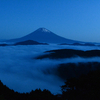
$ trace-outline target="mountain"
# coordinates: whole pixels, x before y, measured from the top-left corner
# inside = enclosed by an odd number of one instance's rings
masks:
[[[76,42],[78,43],[67,44],[67,43],[58,44],[61,45],[68,45],[81,46],[96,46],[95,44],[91,43],[80,43]],[[96,45],[98,46],[100,45]]]
[[[20,38],[8,40],[8,42],[19,42],[28,40],[32,40],[42,43],[75,43],[76,41],[64,38],[64,37],[59,36],[45,28],[40,28],[35,31],[27,35]]]
[[[31,40],[25,40],[27,41],[18,42],[13,45],[41,45],[39,44],[45,45],[49,45],[45,43],[41,43]]]
[[[8,46],[8,44],[0,44],[0,46]]]
[[[41,56],[36,57],[36,59],[43,59],[47,58],[52,59],[58,59],[71,58],[79,57],[84,58],[98,57],[100,57],[100,50],[91,50],[85,51],[81,50],[67,49],[56,49],[58,50],[54,50],[46,51],[45,50],[44,55],[39,55]]]

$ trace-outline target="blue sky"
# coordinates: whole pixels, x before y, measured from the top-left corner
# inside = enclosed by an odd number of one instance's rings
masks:
[[[41,27],[44,27],[50,30],[58,35],[62,36],[66,38],[76,40],[90,42],[100,42],[100,0],[0,0],[0,39],[8,39],[21,37],[30,33]]]

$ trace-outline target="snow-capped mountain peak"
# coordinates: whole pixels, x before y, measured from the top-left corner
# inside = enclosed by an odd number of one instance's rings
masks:
[[[50,31],[44,28],[41,30],[44,32],[50,32]]]
[[[51,31],[47,30],[49,29],[44,28],[40,28],[27,35],[20,38],[8,40],[8,41],[13,42],[13,41],[18,42],[29,40],[31,40],[36,41],[42,43],[73,43],[78,42],[73,40],[67,39],[65,38],[58,35],[57,35]]]
[[[49,32],[50,34],[50,31],[48,29],[44,28],[39,28],[38,31],[45,32]]]

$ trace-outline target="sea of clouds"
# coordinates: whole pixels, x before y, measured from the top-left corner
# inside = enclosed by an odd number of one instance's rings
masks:
[[[51,59],[35,59],[35,57],[45,54],[44,52],[49,50],[60,49],[69,49],[82,50],[86,51],[87,50],[100,50],[100,47],[96,46],[95,47],[91,46],[92,47],[86,46],[76,46],[60,45],[56,45],[53,44],[49,45],[39,45],[21,46],[10,46],[0,47],[0,79],[3,83],[4,84],[9,87],[9,88],[22,93],[23,92],[29,92],[32,90],[39,89],[39,88],[43,90],[43,89],[47,89],[51,91],[51,92],[55,94],[57,93],[61,93],[61,89],[60,86],[64,84],[64,81],[59,78],[59,77],[54,74],[53,68],[56,68],[59,64],[73,62],[75,63],[80,62],[100,62],[100,57],[88,58],[87,59],[78,57],[76,58],[71,58],[55,60]]]

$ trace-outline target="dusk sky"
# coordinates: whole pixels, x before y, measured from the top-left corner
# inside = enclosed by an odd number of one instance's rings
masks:
[[[100,44],[100,0],[0,0],[0,39],[9,39],[21,37],[26,35],[32,32],[41,27],[44,27],[58,35],[59,35],[68,39],[70,39],[88,42],[99,42]]]

